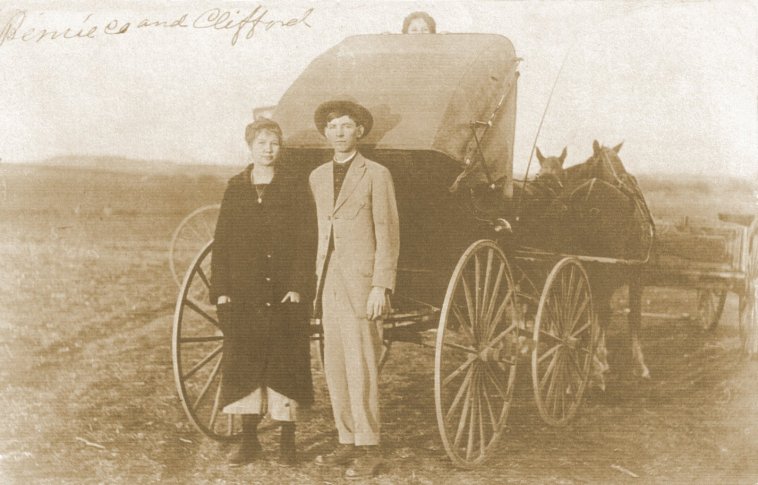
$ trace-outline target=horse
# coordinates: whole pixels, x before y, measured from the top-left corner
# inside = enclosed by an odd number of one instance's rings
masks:
[[[593,141],[593,155],[583,163],[563,169],[566,153],[566,148],[559,157],[545,157],[537,150],[542,169],[540,175],[525,185],[519,195],[521,204],[519,244],[553,252],[610,258],[628,261],[644,261],[650,248],[646,230],[652,222],[641,192],[633,176],[627,173],[618,155],[622,144],[610,148]],[[604,335],[611,318],[611,299],[615,290],[626,284],[629,288],[630,311],[628,316],[634,375],[649,379],[650,373],[645,363],[640,340],[642,290],[642,264],[631,264],[600,262],[586,263],[601,332],[597,348],[593,379],[604,389],[603,375],[608,369]]]
[[[540,170],[537,175],[537,178],[544,177],[552,177],[556,179],[560,185],[564,185],[565,179],[563,165],[567,156],[567,149],[565,146],[560,156],[556,157],[545,157],[537,146],[536,153],[540,166]]]

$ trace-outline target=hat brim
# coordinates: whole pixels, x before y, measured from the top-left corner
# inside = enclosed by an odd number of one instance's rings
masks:
[[[362,138],[368,135],[373,125],[373,117],[368,109],[361,105],[352,101],[344,100],[333,100],[322,103],[318,106],[314,114],[314,122],[318,131],[324,136],[328,115],[333,112],[343,112],[350,116],[359,124],[364,127]]]

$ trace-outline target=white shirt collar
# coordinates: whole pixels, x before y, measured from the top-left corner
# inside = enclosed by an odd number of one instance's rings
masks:
[[[336,158],[332,158],[334,162],[339,164],[342,165],[349,162],[350,161],[357,155],[357,150],[353,150],[349,156],[343,160],[336,160]]]

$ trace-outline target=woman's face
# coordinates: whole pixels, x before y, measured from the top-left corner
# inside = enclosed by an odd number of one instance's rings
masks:
[[[256,136],[250,144],[250,149],[252,158],[252,162],[256,165],[265,166],[270,166],[274,164],[278,156],[280,149],[279,137],[273,132],[266,130],[261,130]]]
[[[408,27],[408,34],[430,33],[430,29],[426,22],[423,18],[414,18],[410,23]]]

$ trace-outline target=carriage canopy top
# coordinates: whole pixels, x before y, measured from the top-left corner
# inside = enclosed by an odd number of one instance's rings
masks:
[[[283,127],[289,149],[326,149],[329,145],[313,124],[313,114],[318,104],[331,99],[350,99],[368,107],[374,118],[374,127],[361,144],[375,150],[434,151],[461,165],[475,167],[478,177],[494,181],[511,178],[515,116],[516,84],[518,61],[512,44],[506,37],[490,34],[446,34],[424,35],[383,34],[352,36],[317,57],[285,92],[272,116]],[[476,124],[476,138],[472,130],[472,122],[483,122]],[[492,122],[491,127],[482,123]]]

